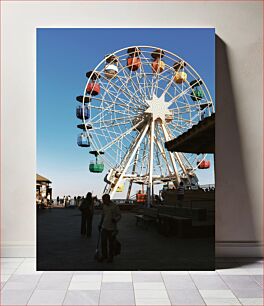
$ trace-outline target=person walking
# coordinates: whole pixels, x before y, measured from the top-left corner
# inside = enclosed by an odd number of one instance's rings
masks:
[[[181,207],[182,207],[184,199],[184,186],[183,182],[180,182],[180,183],[177,189],[177,198],[178,206]]]
[[[109,194],[104,194],[102,198],[103,204],[103,208],[102,215],[100,223],[98,227],[99,231],[101,231],[101,240],[102,256],[100,259],[101,262],[107,259],[108,264],[109,263],[113,262],[114,251],[114,247],[117,231],[117,224],[120,220],[121,219],[121,215],[119,207],[114,203],[111,201],[110,196]]]
[[[82,213],[81,226],[81,235],[88,237],[90,237],[92,232],[92,222],[94,211],[94,201],[92,197],[92,193],[90,192],[88,192],[85,199],[83,199],[81,204],[79,208]]]

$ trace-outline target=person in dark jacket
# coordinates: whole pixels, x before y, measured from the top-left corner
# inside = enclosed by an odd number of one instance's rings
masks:
[[[81,235],[88,237],[90,237],[92,233],[92,225],[94,209],[94,205],[93,201],[92,194],[91,192],[88,192],[86,196],[87,197],[83,199],[81,204],[79,208],[82,214],[81,225]]]
[[[114,246],[116,237],[117,229],[117,223],[121,219],[121,215],[119,207],[114,203],[111,200],[109,194],[104,194],[102,198],[103,204],[103,210],[101,219],[100,223],[98,227],[101,232],[101,238],[102,256],[100,259],[100,261],[107,259],[108,264],[109,263],[113,262],[114,250]]]

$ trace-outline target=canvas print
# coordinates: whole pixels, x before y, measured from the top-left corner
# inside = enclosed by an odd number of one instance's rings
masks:
[[[215,89],[215,31],[211,28],[182,29],[178,28],[127,29],[48,29],[37,29],[37,164],[36,187],[37,229],[37,269],[62,271],[139,270],[145,271],[164,270],[214,270],[214,234],[215,192],[214,159]]]

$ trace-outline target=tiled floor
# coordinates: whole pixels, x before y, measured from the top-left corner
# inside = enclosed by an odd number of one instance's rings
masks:
[[[95,272],[77,272],[40,272],[35,270],[35,258],[1,258],[1,305],[161,305],[263,305],[263,262],[256,259],[218,259],[218,270],[214,271],[137,272]]]

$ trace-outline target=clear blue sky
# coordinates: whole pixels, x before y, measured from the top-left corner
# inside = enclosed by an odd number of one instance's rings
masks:
[[[125,47],[135,45],[147,45],[160,47],[176,54],[184,59],[199,73],[206,84],[214,101],[215,93],[215,29],[84,29],[51,29],[37,29],[37,172],[49,178],[53,183],[53,196],[68,194],[72,195],[85,194],[90,190],[99,195],[101,194],[104,186],[103,179],[104,174],[91,174],[88,169],[91,156],[88,151],[77,146],[76,138],[79,131],[76,127],[78,120],[75,116],[75,109],[77,105],[75,97],[82,94],[87,80],[85,75],[87,71],[91,70],[103,59],[104,55]],[[197,174],[201,184],[214,183],[213,167],[209,170],[201,170]]]

